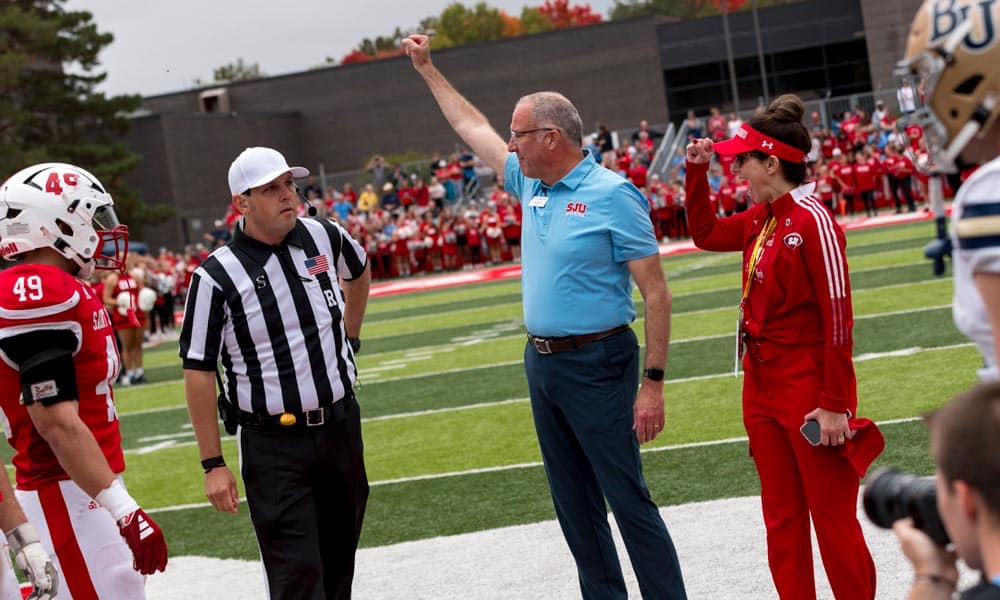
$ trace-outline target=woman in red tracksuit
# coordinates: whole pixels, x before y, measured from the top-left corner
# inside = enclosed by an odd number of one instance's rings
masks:
[[[856,383],[852,360],[852,310],[843,232],[814,192],[815,183],[805,181],[809,134],[801,122],[804,108],[798,96],[786,95],[775,100],[767,110],[754,116],[732,139],[714,144],[715,153],[737,155],[733,171],[750,183],[755,204],[745,212],[721,219],[710,209],[707,174],[714,146],[709,139],[696,140],[687,146],[686,203],[691,236],[699,248],[716,251],[742,251],[744,291],[740,314],[744,372],[743,413],[751,452],[760,478],[763,514],[767,533],[768,557],[774,583],[782,600],[816,599],[809,526],[811,516],[827,576],[836,599],[874,599],[876,571],[856,515],[859,476],[839,447],[852,435],[848,415],[856,412]],[[807,419],[818,419],[822,443],[813,447],[799,432]]]

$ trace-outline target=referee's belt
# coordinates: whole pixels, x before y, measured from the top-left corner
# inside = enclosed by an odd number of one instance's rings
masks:
[[[589,343],[603,339],[625,331],[630,327],[627,325],[622,325],[611,329],[595,333],[561,337],[541,337],[535,336],[529,333],[527,335],[529,341],[540,354],[547,355],[555,353],[575,350]]]
[[[255,430],[268,431],[286,431],[325,426],[337,422],[342,422],[346,420],[348,411],[356,402],[353,392],[349,392],[342,399],[316,409],[297,413],[287,412],[277,415],[264,415],[240,410],[238,419],[240,426]]]

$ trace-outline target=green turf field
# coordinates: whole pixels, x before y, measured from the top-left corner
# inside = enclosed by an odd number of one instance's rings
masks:
[[[358,395],[362,408],[368,472],[373,485],[362,541],[365,547],[554,518],[534,435],[521,361],[524,343],[519,283],[506,281],[374,299],[370,301],[360,362],[361,386]],[[861,414],[883,422],[888,448],[879,462],[925,473],[930,471],[925,430],[915,418],[974,382],[979,354],[955,329],[950,317],[951,280],[934,278],[921,250],[932,231],[927,223],[862,230],[848,235],[855,318],[855,343]],[[662,261],[674,297],[673,337],[668,368],[667,427],[663,435],[645,448],[644,468],[654,499],[662,505],[757,493],[757,482],[744,440],[740,414],[740,380],[732,376],[735,305],[739,296],[738,255],[694,253]],[[241,558],[258,556],[244,503],[239,516],[218,514],[203,506],[203,477],[186,415],[177,349],[171,344],[148,352],[145,359],[150,384],[116,391],[128,463],[125,479],[134,496],[155,514],[166,533],[172,554]],[[237,461],[232,437],[223,446],[231,464]],[[641,322],[634,326],[642,340]]]

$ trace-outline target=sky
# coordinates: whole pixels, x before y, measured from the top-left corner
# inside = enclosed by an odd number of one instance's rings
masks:
[[[85,10],[92,13],[99,31],[112,33],[116,39],[100,53],[100,71],[107,71],[107,79],[98,89],[110,95],[129,93],[148,95],[190,89],[197,78],[208,84],[215,68],[243,58],[245,64],[257,63],[265,75],[276,75],[305,70],[323,63],[328,56],[339,61],[365,38],[390,35],[397,26],[404,30],[414,28],[426,17],[439,15],[453,0],[288,0],[264,2],[249,0],[169,0],[156,2],[111,0],[67,0],[65,10]],[[517,16],[524,5],[538,6],[544,0],[488,0],[487,4]],[[587,4],[606,19],[614,0],[571,0],[570,5]],[[467,7],[479,0],[463,0]]]

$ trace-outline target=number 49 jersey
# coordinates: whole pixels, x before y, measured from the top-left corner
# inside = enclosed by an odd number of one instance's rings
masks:
[[[50,447],[37,431],[24,403],[48,405],[67,400],[78,400],[80,418],[93,434],[112,470],[120,474],[125,468],[118,421],[111,386],[119,373],[120,360],[108,312],[90,287],[59,268],[36,264],[23,264],[0,272],[0,418],[9,442],[16,452],[13,458],[18,489],[35,490],[50,482],[69,479]]]

